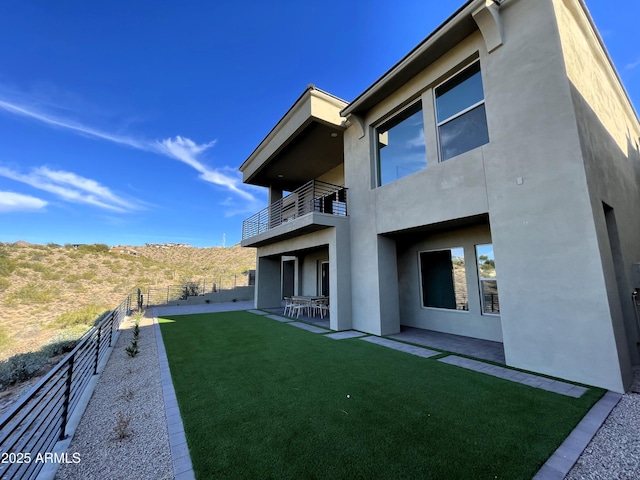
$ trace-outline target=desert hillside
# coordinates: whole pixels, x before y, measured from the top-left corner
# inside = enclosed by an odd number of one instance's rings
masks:
[[[161,288],[190,281],[222,282],[223,286],[232,285],[234,280],[240,285],[247,283],[247,271],[255,268],[255,250],[238,246],[228,247],[199,248],[184,246],[129,246],[108,248],[104,245],[39,245],[18,242],[14,243],[0,243],[0,360],[21,352],[35,350],[65,330],[78,331],[87,328],[87,323],[99,313],[117,306],[124,297],[137,289]]]

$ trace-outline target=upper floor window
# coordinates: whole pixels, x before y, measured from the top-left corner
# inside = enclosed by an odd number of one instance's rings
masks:
[[[446,160],[485,144],[489,142],[480,64],[477,62],[435,89],[436,112],[441,160]]]
[[[378,160],[378,185],[384,185],[427,167],[422,106],[421,102],[417,102],[387,122],[376,128],[376,137]]]

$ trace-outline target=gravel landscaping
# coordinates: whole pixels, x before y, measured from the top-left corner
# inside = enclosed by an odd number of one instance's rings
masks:
[[[125,351],[133,337],[133,319],[129,318],[121,327],[122,332],[101,376],[68,450],[69,455],[78,452],[81,459],[79,463],[62,464],[55,478],[60,480],[119,479],[173,479],[173,468],[168,436],[157,351],[155,331],[152,318],[141,318],[138,342],[139,353],[134,357],[129,357]]]
[[[636,370],[634,385],[629,392],[624,395],[578,460],[565,479],[570,480],[626,479],[633,480],[640,478],[640,370]]]

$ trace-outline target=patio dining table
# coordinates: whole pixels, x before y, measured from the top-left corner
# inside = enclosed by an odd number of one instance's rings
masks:
[[[329,297],[323,296],[312,296],[296,295],[291,297],[291,299],[294,303],[298,303],[304,306],[307,310],[308,315],[311,316],[315,316],[315,313],[312,315],[312,311],[314,303],[315,302],[322,300],[328,301]]]

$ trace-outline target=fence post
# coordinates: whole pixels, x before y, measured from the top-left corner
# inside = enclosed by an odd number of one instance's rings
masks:
[[[108,346],[111,347],[112,345],[113,326],[115,319],[115,311],[112,311],[110,325],[109,339],[109,343]]]
[[[68,419],[69,407],[71,391],[72,377],[74,364],[74,360],[75,354],[70,357],[69,366],[67,370],[67,375],[66,382],[63,405],[62,418],[61,431],[59,439],[62,440],[67,437],[65,433]]]
[[[97,339],[95,356],[94,369],[94,374],[95,376],[98,372],[99,352],[100,345],[101,335],[102,326],[100,326],[98,330],[98,334]]]
[[[169,286],[167,286],[167,298],[166,302],[168,305],[169,299]]]
[[[236,288],[237,284],[237,276],[238,275],[234,274],[234,288]]]

